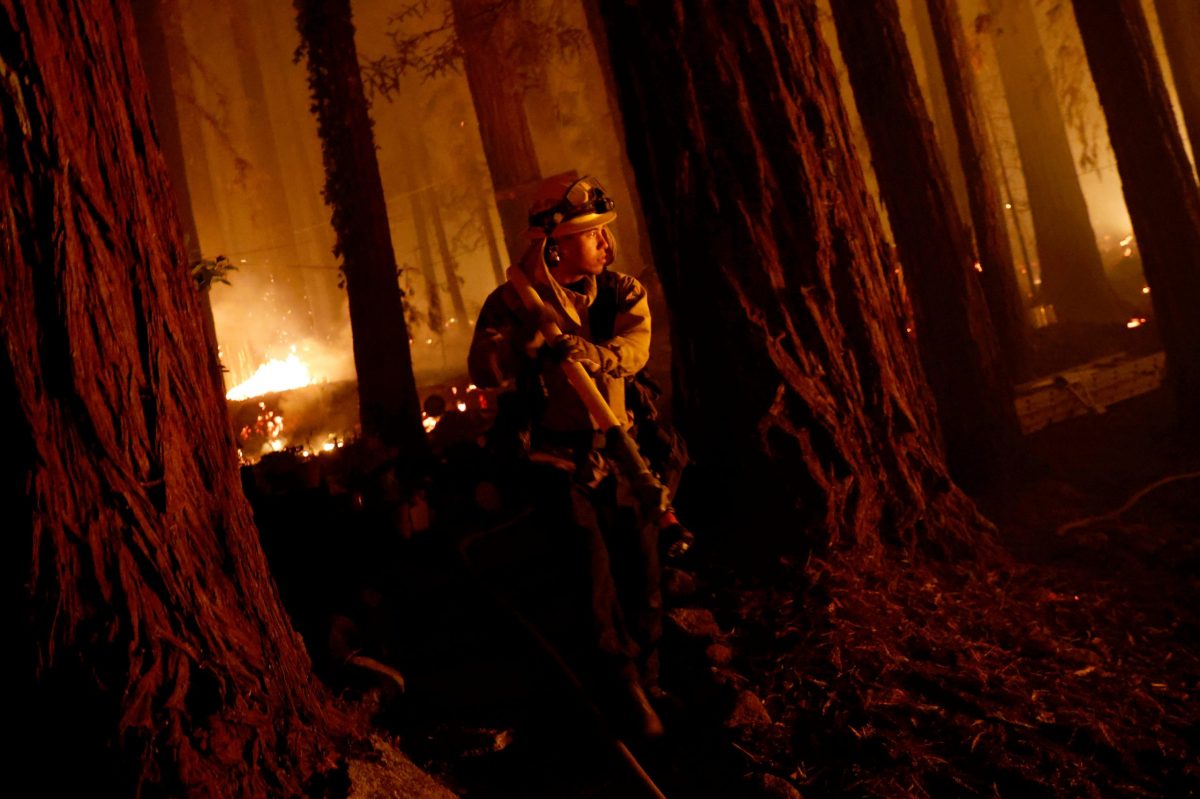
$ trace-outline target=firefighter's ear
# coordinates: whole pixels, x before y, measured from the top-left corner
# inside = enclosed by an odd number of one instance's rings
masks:
[[[614,263],[616,256],[616,240],[615,235],[608,226],[601,227],[601,233],[607,245],[607,254],[605,266],[610,266]]]
[[[546,239],[545,252],[545,259],[550,266],[556,265],[560,259],[560,255],[557,241],[552,237]]]

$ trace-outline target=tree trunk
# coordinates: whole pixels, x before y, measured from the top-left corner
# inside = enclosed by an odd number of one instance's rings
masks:
[[[325,196],[332,210],[332,223],[337,235],[337,254],[342,255],[349,305],[363,432],[399,449],[407,458],[420,458],[427,450],[411,356],[385,202],[369,114],[358,65],[349,0],[294,0],[303,49],[306,53],[314,110],[317,116],[326,175]]]
[[[528,205],[541,174],[524,108],[520,83],[514,71],[502,66],[511,62],[506,53],[506,43],[515,40],[514,28],[522,23],[515,3],[497,3],[492,0],[451,0],[456,31],[463,55],[464,66],[480,130],[481,137],[511,263],[516,263],[529,245],[523,233],[528,227]]]
[[[895,0],[833,0],[831,5],[841,49],[849,74],[904,270],[905,282],[913,303],[918,351],[935,397],[952,476],[976,489],[1001,473],[1019,436],[1010,378],[999,353],[965,225],[958,212],[906,46]]]
[[[162,0],[137,0],[132,4],[138,38],[138,43],[142,62],[160,65],[146,74],[156,132],[167,168],[172,191],[187,246],[187,265],[194,265],[202,259],[198,229],[193,210],[180,123],[172,82],[166,17],[169,12]],[[223,375],[218,355],[218,344],[209,295],[209,285],[201,290],[204,328],[204,345],[210,350],[210,363],[217,379],[223,384]]]
[[[254,259],[272,276],[273,290],[283,294],[280,311],[290,324],[301,321],[299,333],[310,336],[313,332],[314,315],[302,274],[298,268],[300,261],[294,222],[291,218],[283,170],[277,149],[272,118],[264,83],[257,38],[248,18],[248,9],[240,2],[231,2],[225,7],[243,101],[246,105],[248,125],[246,131],[255,170],[252,195],[257,217],[260,221],[261,251]]]
[[[716,478],[713,504],[728,509],[728,518],[744,547],[762,541],[880,553],[885,542],[903,546],[976,544],[981,525],[972,504],[948,479],[928,391],[897,313],[896,270],[850,145],[847,121],[813,4],[765,1],[744,3],[607,0],[602,4],[628,142],[660,277],[672,316],[677,417],[700,467]]]
[[[982,282],[990,313],[1010,374],[1017,379],[1029,378],[1030,356],[1027,318],[1020,292],[1002,203],[995,182],[998,169],[980,117],[973,74],[966,55],[961,22],[957,7],[951,0],[926,0],[929,18],[945,82],[950,110],[959,146],[962,170],[965,175],[971,216],[982,275]]]
[[[1200,175],[1200,51],[1196,39],[1200,26],[1200,4],[1192,0],[1154,0],[1154,6],[1158,16],[1163,37],[1163,41],[1190,143],[1194,168]]]
[[[0,2],[0,250],[0,406],[14,439],[3,450],[7,592],[17,613],[16,638],[17,763],[45,795],[265,796],[305,794],[335,755],[333,735],[343,725],[312,676],[308,658],[280,604],[239,481],[232,433],[225,421],[223,391],[204,340],[201,301],[188,276],[186,253],[165,168],[151,124],[147,83],[140,67],[133,22],[123,3],[60,4]]]
[[[1043,300],[1053,305],[1059,321],[1096,323],[1122,321],[1124,314],[1106,276],[1075,166],[1062,116],[1058,106],[1030,0],[989,0],[1001,77],[1014,128],[1033,221],[1040,271]]]
[[[438,338],[445,334],[445,316],[442,306],[438,280],[428,233],[429,225],[420,190],[415,190],[409,195],[418,247],[418,257],[428,296],[428,309],[427,318],[432,334]]]
[[[946,169],[960,219],[964,220],[971,219],[966,175],[962,167],[963,157],[961,153],[946,80],[935,39],[935,35],[928,7],[922,0],[911,0],[912,11],[925,73],[925,95],[930,116]],[[915,49],[910,46],[910,54]]]
[[[456,317],[455,322],[459,329],[464,329],[468,322],[466,309],[461,286],[461,280],[458,274],[457,265],[448,242],[441,214],[441,210],[436,189],[430,184],[423,192],[428,206],[429,220],[433,229],[447,285],[447,289]]]
[[[1194,433],[1200,431],[1196,414],[1200,404],[1200,326],[1196,322],[1196,310],[1200,305],[1200,193],[1189,164],[1154,51],[1145,18],[1138,0],[1076,0],[1074,6],[1087,57],[1105,114],[1126,201],[1134,227],[1167,360],[1167,376],[1175,394],[1182,420]]]

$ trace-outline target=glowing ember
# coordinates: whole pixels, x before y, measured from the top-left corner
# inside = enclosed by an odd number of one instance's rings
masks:
[[[1136,328],[1140,326],[1146,322],[1146,318],[1135,317],[1126,322],[1126,326],[1131,329]]]
[[[226,395],[229,400],[241,400],[269,393],[289,390],[309,385],[313,382],[308,366],[293,352],[284,360],[273,359],[262,365],[249,379],[229,390]]]
[[[974,267],[977,272],[982,272],[983,268],[980,262],[976,261],[974,264]]]
[[[1144,286],[1141,290],[1142,295],[1143,294],[1148,294],[1150,293],[1150,289],[1148,286]]]
[[[423,427],[426,433],[431,433],[437,426],[439,419],[438,417],[432,417],[427,415],[423,415],[422,422]]]
[[[1126,237],[1120,241],[1120,246],[1125,247],[1129,245],[1134,239],[1134,235],[1131,234]]]

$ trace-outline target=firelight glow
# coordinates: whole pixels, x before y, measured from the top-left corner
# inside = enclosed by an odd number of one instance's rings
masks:
[[[284,360],[272,359],[258,368],[250,378],[229,390],[226,395],[228,400],[241,400],[273,392],[284,391],[310,385],[313,381],[308,366],[293,352]]]

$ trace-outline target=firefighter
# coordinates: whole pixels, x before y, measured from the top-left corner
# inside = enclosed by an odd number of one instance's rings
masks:
[[[662,735],[663,726],[648,697],[657,691],[657,648],[662,626],[661,576],[658,550],[659,528],[676,523],[671,514],[657,520],[642,519],[621,475],[602,451],[605,440],[559,365],[565,360],[582,364],[616,415],[630,429],[634,422],[626,408],[626,382],[644,368],[649,356],[651,325],[646,289],[634,277],[608,269],[616,257],[615,241],[607,226],[615,219],[614,202],[594,178],[554,177],[542,182],[529,213],[529,248],[519,265],[564,333],[548,343],[539,330],[542,319],[524,307],[515,289],[507,282],[487,297],[476,325],[468,362],[471,381],[482,387],[512,388],[520,399],[508,405],[522,410],[496,423],[510,438],[516,428],[527,437],[530,460],[536,465],[538,504],[578,542],[582,583],[586,588],[586,660],[581,670],[593,678],[613,722],[624,732],[647,740]]]

